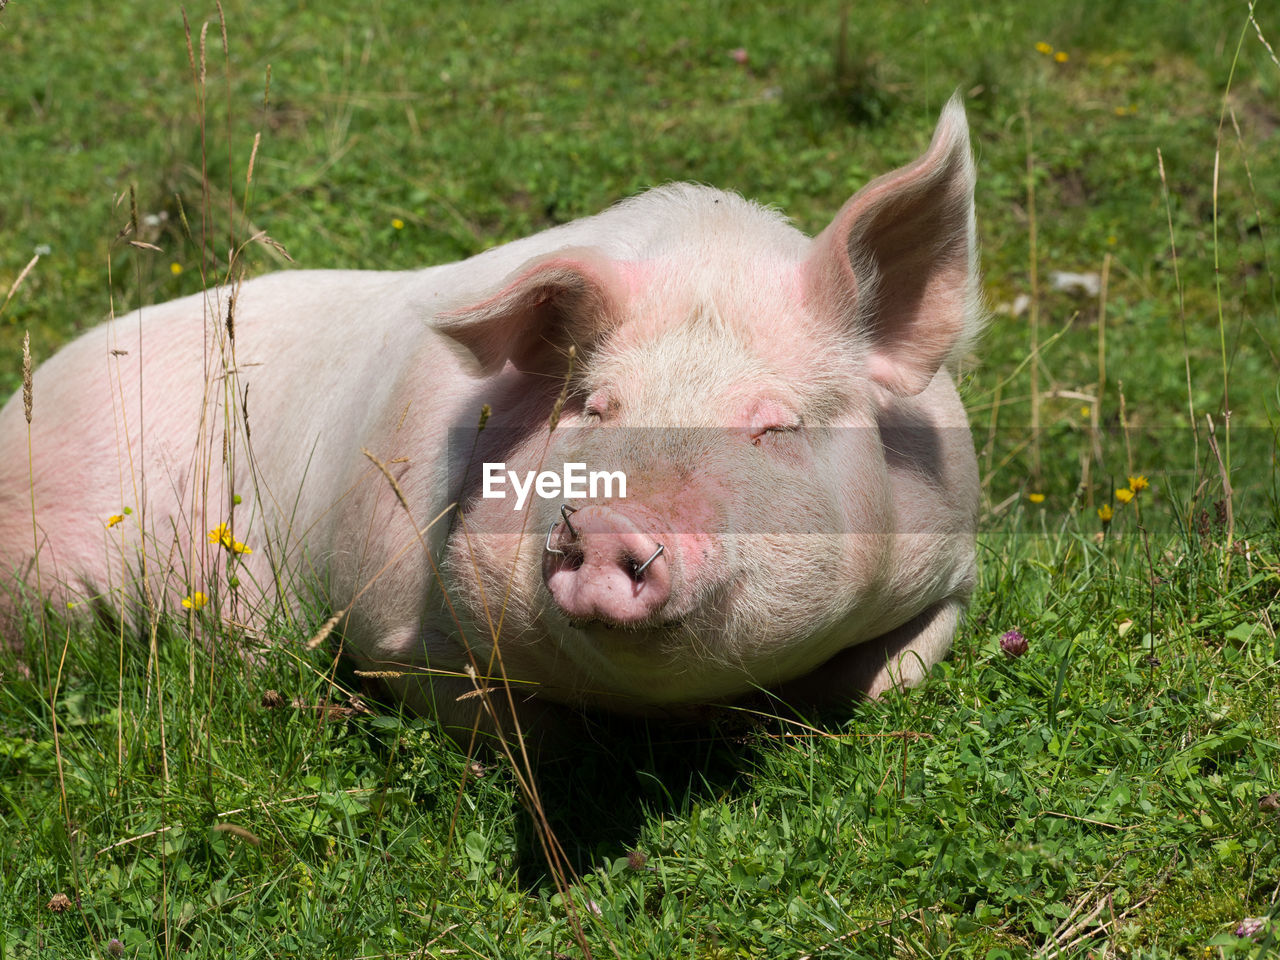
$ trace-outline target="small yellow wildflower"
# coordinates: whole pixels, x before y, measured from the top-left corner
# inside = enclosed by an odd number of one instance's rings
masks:
[[[171,274],[175,276],[180,275],[184,269],[180,263],[176,262],[172,262],[170,265]]]
[[[1090,417],[1092,412],[1091,407],[1085,405],[1080,408],[1080,416],[1086,418]]]
[[[229,551],[238,555],[250,554],[254,551],[242,542],[233,539],[227,524],[223,523],[209,530],[208,541],[212,544],[220,545]]]
[[[1118,243],[1118,237],[1114,234],[1109,234],[1106,240],[1107,246],[1116,246]]]
[[[1119,488],[1115,490],[1115,498],[1123,504],[1129,503],[1134,498],[1134,492],[1127,488]]]
[[[1053,53],[1053,47],[1046,42],[1040,41],[1035,44],[1036,51],[1042,54],[1047,55]]]
[[[192,594],[184,598],[181,602],[182,607],[186,609],[198,610],[207,604],[208,600],[207,596],[203,593],[195,590]]]
[[[1034,504],[1039,504],[1045,502],[1045,494],[1036,492],[1028,494],[1029,501]]]
[[[1068,61],[1069,55],[1064,51],[1059,51],[1053,54],[1053,59],[1058,63],[1064,63]]]
[[[399,218],[394,218],[391,222],[393,229],[397,230],[401,230],[404,228],[405,224],[403,220]]]
[[[109,517],[106,522],[106,528],[109,529],[124,521],[124,515],[120,514],[116,514]]]
[[[1149,482],[1145,475],[1128,476],[1129,489],[1135,493],[1147,488],[1149,486]]]
[[[1108,505],[1103,505],[1097,509],[1097,514],[1100,520],[1105,524],[1109,523],[1113,517],[1113,509]]]
[[[66,608],[69,610],[73,609],[77,606],[76,602],[72,601],[66,601]]]

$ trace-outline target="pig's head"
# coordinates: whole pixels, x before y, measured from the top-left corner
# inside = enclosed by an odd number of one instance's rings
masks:
[[[483,499],[476,483],[464,490],[464,516],[450,537],[447,584],[467,608],[482,650],[497,635],[507,672],[538,683],[551,699],[596,702],[623,709],[724,699],[808,673],[844,647],[876,636],[920,612],[926,593],[912,610],[893,594],[896,506],[877,420],[888,406],[914,403],[974,332],[977,325],[972,163],[963,109],[955,100],[946,108],[928,151],[913,163],[871,183],[849,200],[826,229],[811,241],[768,210],[716,190],[682,185],[653,190],[597,218],[592,241],[529,262],[492,294],[439,320],[439,328],[466,347],[484,373],[478,396],[495,411],[468,474],[475,481],[480,460],[498,459],[519,477],[572,464],[626,475],[627,489],[540,498],[532,488],[522,511],[509,499]],[[566,404],[558,406],[571,344],[576,356]]]

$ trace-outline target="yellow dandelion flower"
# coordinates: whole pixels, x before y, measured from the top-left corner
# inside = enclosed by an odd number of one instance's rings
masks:
[[[401,230],[404,228],[405,224],[403,220],[399,218],[394,218],[391,222],[393,229],[397,230]]]
[[[252,554],[252,549],[242,542],[238,541],[233,541],[231,545],[227,548],[237,555]]]
[[[1053,59],[1058,63],[1064,63],[1068,61],[1069,55],[1064,51],[1059,51],[1053,54]]]
[[[183,266],[177,262],[172,262],[170,265],[171,274],[175,276],[180,275],[183,271]]]
[[[180,602],[184,609],[199,610],[207,604],[208,600],[207,596],[203,592],[195,591]]]
[[[1042,41],[1036,43],[1035,46],[1036,51],[1042,54],[1047,55],[1053,53],[1053,47],[1046,42]]]
[[[1149,486],[1149,482],[1145,475],[1128,476],[1129,489],[1135,493],[1147,488]]]
[[[109,517],[106,522],[106,528],[109,529],[124,521],[124,515],[120,514],[116,514]]]
[[[1103,505],[1097,509],[1097,514],[1100,520],[1105,524],[1110,522],[1113,517],[1113,509],[1108,505]]]
[[[1029,501],[1034,504],[1039,504],[1044,502],[1046,498],[1044,494],[1036,492],[1028,494]]]
[[[1086,418],[1090,417],[1092,411],[1090,407],[1086,405],[1080,408],[1080,416]]]
[[[1134,492],[1127,488],[1120,488],[1115,490],[1115,498],[1123,504],[1129,503],[1134,498]]]

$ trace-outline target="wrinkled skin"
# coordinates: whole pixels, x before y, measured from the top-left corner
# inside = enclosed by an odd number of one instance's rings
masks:
[[[916,682],[946,653],[975,578],[974,533],[978,483],[973,447],[951,372],[979,325],[970,151],[963,109],[952,101],[923,157],[860,190],[816,239],[804,236],[776,214],[722,191],[682,184],[655,189],[605,212],[452,264],[403,273],[289,271],[142,310],[87,332],[36,372],[30,439],[19,396],[0,415],[0,568],[17,576],[0,602],[0,629],[14,636],[23,593],[140,618],[139,608],[206,594],[221,615],[268,630],[282,611],[315,615],[317,601],[338,615],[343,647],[366,670],[401,672],[384,682],[414,708],[468,726],[481,705],[467,671],[514,681],[505,707],[532,721],[549,703],[672,716],[767,689],[810,702],[846,698]],[[628,496],[531,497],[523,510],[482,495],[482,463],[500,461],[519,475],[576,461],[625,472]],[[228,523],[225,541],[207,532]]]

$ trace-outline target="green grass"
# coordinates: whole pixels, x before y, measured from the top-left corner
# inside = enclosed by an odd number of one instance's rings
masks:
[[[397,715],[393,707],[324,720],[318,705],[345,702],[350,679],[294,635],[248,665],[227,642],[211,649],[170,623],[150,649],[105,633],[49,636],[49,658],[0,652],[0,957],[107,957],[115,937],[128,957],[584,956],[697,957],[1029,956],[1057,944],[1066,956],[1260,956],[1268,948],[1233,935],[1243,917],[1280,916],[1280,819],[1258,800],[1280,789],[1280,515],[1275,465],[1279,336],[1274,212],[1280,200],[1280,75],[1239,3],[1060,5],[1040,13],[1014,2],[851,5],[816,3],[774,12],[749,3],[359,4],[227,3],[228,57],[214,8],[188,8],[198,60],[201,25],[209,21],[206,103],[192,78],[180,10],[163,3],[12,2],[0,12],[0,299],[37,250],[48,249],[0,313],[0,389],[20,384],[20,338],[29,329],[38,360],[108,313],[194,291],[224,274],[227,248],[264,229],[302,267],[404,268],[455,259],[592,211],[655,182],[696,178],[777,205],[815,232],[859,184],[917,155],[951,91],[965,91],[978,159],[983,266],[993,306],[1030,292],[1028,143],[1033,156],[1040,355],[1029,359],[1029,317],[997,314],[964,379],[986,483],[981,584],[954,655],[922,688],[828,718],[816,732],[735,716],[714,730],[601,728],[579,756],[542,771],[540,802],[578,880],[566,889],[551,875],[516,775],[502,762],[471,776],[467,758],[427,721]],[[1099,271],[1109,255],[1105,385],[1098,395],[1098,301],[1048,289],[1050,270]],[[1218,518],[1226,497],[1205,420],[1227,458],[1223,390],[1229,391],[1232,528]],[[267,245],[247,249],[253,273],[288,266]],[[150,251],[127,244],[131,186]],[[1268,40],[1280,40],[1280,9],[1260,3],[1256,18]],[[1030,640],[1025,657],[1006,658],[998,638],[1016,627]],[[1131,505],[1113,495],[1136,472],[1152,481]],[[1069,55],[1061,64],[1034,49],[1040,40]],[[1041,435],[1031,437],[1033,368]],[[256,133],[262,133],[250,188],[245,176]],[[1105,534],[1095,510],[1115,507]]]

